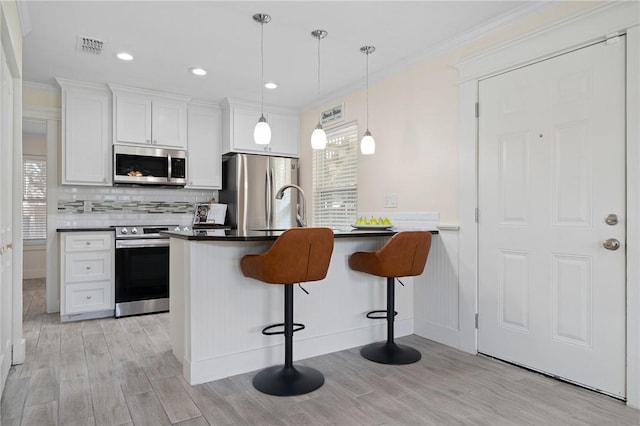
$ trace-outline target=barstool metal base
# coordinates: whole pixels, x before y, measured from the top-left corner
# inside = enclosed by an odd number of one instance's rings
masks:
[[[417,350],[411,347],[397,344],[393,342],[380,342],[369,344],[361,348],[360,352],[363,357],[367,359],[378,363],[396,365],[401,365],[415,363],[421,359],[421,353]]]
[[[293,396],[305,394],[313,391],[324,385],[324,377],[322,373],[315,369],[303,366],[296,366],[286,367],[282,364],[264,369],[253,377],[253,384],[256,389],[266,394],[278,396]]]

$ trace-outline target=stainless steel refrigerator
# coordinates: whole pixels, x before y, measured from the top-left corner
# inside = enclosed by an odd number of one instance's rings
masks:
[[[276,229],[286,229],[297,225],[298,200],[302,200],[295,188],[290,188],[284,191],[282,199],[275,199],[277,191],[285,185],[298,183],[298,160],[291,158],[246,154],[233,154],[223,160],[223,188],[219,193],[219,198],[221,203],[227,204],[227,219],[225,224],[230,225],[242,232],[253,230]]]

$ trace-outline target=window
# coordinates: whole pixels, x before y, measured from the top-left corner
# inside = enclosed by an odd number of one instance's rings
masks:
[[[23,174],[24,178],[22,211],[23,215],[23,240],[45,240],[47,228],[46,223],[47,210],[46,201],[46,159],[42,157],[30,156],[23,156]]]
[[[355,222],[357,214],[357,150],[358,146],[357,133],[357,128],[356,124],[352,124],[327,131],[327,145],[325,150],[313,150],[313,220],[314,226],[323,226],[340,229],[346,229]]]

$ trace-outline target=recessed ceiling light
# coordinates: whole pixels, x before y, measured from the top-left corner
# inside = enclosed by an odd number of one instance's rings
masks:
[[[130,54],[125,52],[121,52],[116,55],[119,59],[126,61],[130,61],[133,60],[133,56]]]
[[[207,74],[207,72],[206,70],[202,68],[195,67],[189,69],[190,72],[197,76],[203,76]]]
[[[269,82],[265,83],[265,88],[270,89],[276,89],[278,86],[278,84],[274,82]]]

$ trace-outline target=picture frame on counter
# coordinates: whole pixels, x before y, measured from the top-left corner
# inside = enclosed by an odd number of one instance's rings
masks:
[[[227,206],[226,204],[221,204],[217,203],[215,204],[196,204],[194,213],[193,224],[196,225],[220,225],[224,224],[226,214]]]
[[[343,122],[345,117],[344,114],[344,103],[333,107],[321,112],[320,117],[320,122],[322,126],[330,125],[336,123]]]

